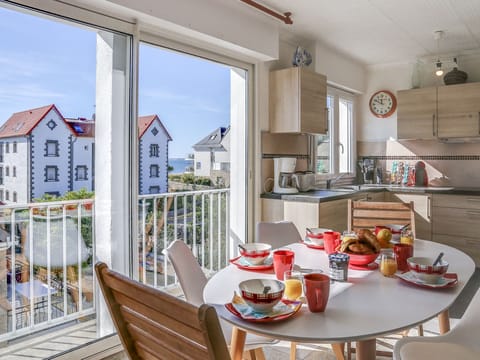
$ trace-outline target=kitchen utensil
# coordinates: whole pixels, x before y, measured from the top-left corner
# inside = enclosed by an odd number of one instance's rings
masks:
[[[440,253],[433,263],[433,266],[436,266],[441,260],[444,254],[445,253],[441,252]]]

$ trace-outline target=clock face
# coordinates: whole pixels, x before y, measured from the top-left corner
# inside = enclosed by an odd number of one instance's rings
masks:
[[[396,109],[396,105],[397,105],[395,96],[389,91],[385,90],[381,90],[372,95],[370,102],[370,109],[373,114],[377,117],[381,118],[385,118],[391,116]]]

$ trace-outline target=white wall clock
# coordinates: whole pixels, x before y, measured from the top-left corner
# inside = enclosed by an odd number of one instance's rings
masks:
[[[370,99],[369,104],[370,110],[374,116],[381,118],[385,118],[391,116],[395,112],[397,105],[396,97],[393,93],[387,90],[380,90],[372,95]]]

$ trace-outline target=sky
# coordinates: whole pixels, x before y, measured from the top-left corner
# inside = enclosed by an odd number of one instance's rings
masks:
[[[55,103],[64,117],[81,117],[90,118],[95,111],[96,33],[92,29],[60,22],[7,9],[0,7],[0,126],[14,113]],[[230,72],[227,66],[202,59],[146,44],[141,44],[139,66],[139,116],[157,114],[173,139],[169,144],[169,157],[184,157],[194,150],[190,147],[220,126],[228,126],[230,114]]]

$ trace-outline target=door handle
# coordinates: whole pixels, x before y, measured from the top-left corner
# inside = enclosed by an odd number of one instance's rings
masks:
[[[432,135],[434,136],[436,135],[435,130],[435,114],[433,114],[432,117]]]

